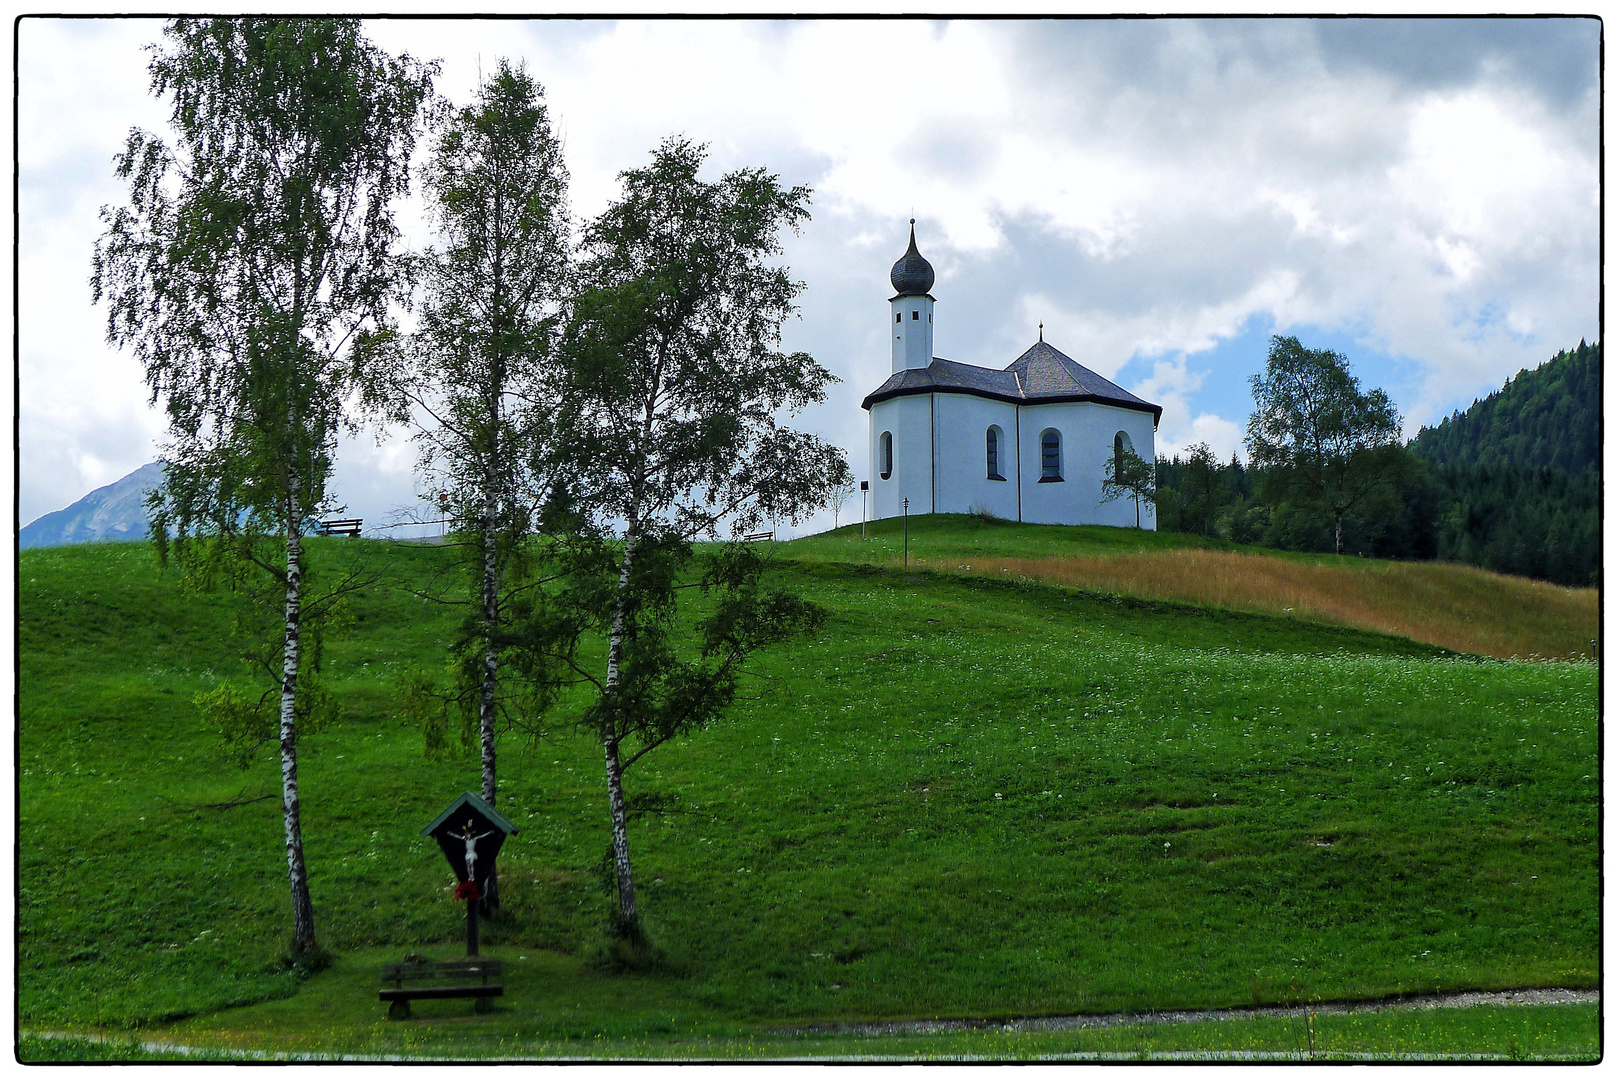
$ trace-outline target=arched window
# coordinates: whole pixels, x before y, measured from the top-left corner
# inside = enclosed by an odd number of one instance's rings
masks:
[[[991,426],[987,429],[986,438],[986,455],[987,479],[1001,481],[1006,480],[999,470],[1000,453],[1003,437],[1003,431],[997,426]]]
[[[1061,435],[1056,429],[1046,429],[1040,435],[1041,457],[1041,472],[1040,483],[1059,482],[1063,481],[1062,470]]]
[[[1126,433],[1118,430],[1114,437],[1113,460],[1113,470],[1112,475],[1115,480],[1123,474],[1125,453],[1134,453],[1134,449],[1131,441]]]
[[[883,480],[889,479],[893,470],[893,446],[891,432],[885,432],[881,434],[879,442],[879,454],[880,476]]]

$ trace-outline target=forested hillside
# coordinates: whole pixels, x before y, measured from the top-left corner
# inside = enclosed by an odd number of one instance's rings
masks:
[[[1399,559],[1453,561],[1569,585],[1599,585],[1601,569],[1600,460],[1601,344],[1582,343],[1534,369],[1520,372],[1499,391],[1416,435],[1398,497],[1361,506],[1346,520],[1347,552]],[[1292,550],[1331,551],[1330,523],[1315,506],[1267,496],[1284,485],[1266,484],[1266,471],[1214,460],[1197,446],[1188,457],[1158,460],[1159,527]]]
[[[1421,430],[1410,449],[1428,464],[1439,507],[1435,544],[1437,557],[1569,584],[1597,584],[1601,568],[1600,459],[1601,345],[1581,342],[1575,351],[1563,351],[1536,369],[1521,372],[1497,392],[1434,427]]]
[[[1573,585],[1599,585],[1601,562],[1600,471],[1593,468],[1575,474],[1556,468],[1527,469],[1450,466],[1433,468],[1430,483],[1441,499],[1434,546],[1437,558]]]
[[[1452,465],[1486,470],[1548,468],[1574,474],[1600,467],[1601,345],[1581,342],[1573,352],[1563,351],[1537,368],[1520,372],[1501,389],[1431,428],[1423,428],[1411,445],[1413,452],[1435,465]]]

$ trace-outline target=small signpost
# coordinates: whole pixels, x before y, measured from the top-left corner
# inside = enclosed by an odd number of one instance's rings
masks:
[[[905,569],[908,570],[908,498],[903,499],[904,523],[904,561]]]
[[[421,835],[435,837],[457,879],[456,898],[467,900],[467,956],[478,956],[478,903],[493,873],[496,857],[506,837],[518,833],[517,827],[472,792],[464,792],[431,823],[421,830]]]

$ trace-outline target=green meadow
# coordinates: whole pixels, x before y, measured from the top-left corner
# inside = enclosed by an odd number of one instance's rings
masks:
[[[324,650],[324,681],[341,702],[341,720],[301,743],[305,839],[319,937],[336,962],[314,975],[281,962],[290,928],[276,766],[268,751],[245,772],[233,765],[193,701],[224,678],[244,678],[229,595],[191,591],[142,544],[27,550],[19,558],[18,1018],[21,1029],[264,1052],[727,1057],[870,1054],[1017,1057],[1064,1053],[1299,1052],[1294,1021],[1251,1020],[1074,1031],[866,1038],[782,1035],[789,1028],[900,1018],[988,1018],[1335,1001],[1450,990],[1599,985],[1598,676],[1592,663],[1499,661],[1348,626],[941,569],[906,570],[849,549],[845,534],[777,546],[773,576],[828,609],[823,630],[760,655],[741,700],[723,723],[652,753],[628,774],[632,849],[647,927],[667,955],[655,971],[616,974],[595,963],[609,906],[600,869],[608,840],[599,745],[564,725],[540,742],[509,733],[502,744],[500,809],[521,827],[499,858],[504,913],[484,924],[485,951],[508,960],[507,994],[489,1015],[460,1002],[417,1003],[417,1020],[388,1023],[375,994],[377,965],[409,953],[455,955],[465,914],[440,853],[416,831],[478,777],[475,753],[428,761],[420,732],[399,721],[395,685],[411,667],[440,668],[459,613],[409,593],[445,566],[445,548],[366,541],[315,541],[318,565],[361,557],[395,583],[366,590]],[[1593,1057],[1600,1052],[1592,1006],[1322,1016],[1342,1053]],[[99,1056],[112,1044],[28,1040],[24,1057]],[[1139,532],[1095,529],[1096,544],[1140,544]],[[973,554],[971,532],[959,530],[941,559]],[[1028,551],[1051,538],[1031,527]]]

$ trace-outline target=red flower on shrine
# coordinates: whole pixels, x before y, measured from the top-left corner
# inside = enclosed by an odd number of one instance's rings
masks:
[[[457,884],[453,895],[456,900],[478,900],[482,896],[476,882],[466,881]]]

